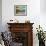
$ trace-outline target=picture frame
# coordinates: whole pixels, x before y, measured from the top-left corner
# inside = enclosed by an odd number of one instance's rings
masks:
[[[14,5],[14,16],[27,16],[27,5]]]

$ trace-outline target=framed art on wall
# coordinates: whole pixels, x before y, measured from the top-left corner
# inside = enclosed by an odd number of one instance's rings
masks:
[[[26,16],[27,14],[27,5],[14,5],[14,16]]]

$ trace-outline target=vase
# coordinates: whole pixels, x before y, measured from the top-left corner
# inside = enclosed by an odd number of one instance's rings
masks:
[[[39,46],[45,46],[45,41],[41,40],[39,40]]]

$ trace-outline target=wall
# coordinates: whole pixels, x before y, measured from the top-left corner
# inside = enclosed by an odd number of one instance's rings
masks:
[[[0,0],[0,31],[2,31],[2,0]]]
[[[45,5],[44,7],[45,3],[44,4],[45,0],[2,0],[2,19],[3,31],[7,31],[8,29],[8,27],[7,22],[11,19],[16,19],[20,21],[18,22],[25,22],[25,20],[30,20],[31,23],[34,23],[33,28],[33,44],[34,46],[38,46],[38,40],[36,36],[36,26],[37,28],[39,24],[44,28],[42,29],[46,30],[45,26],[46,28],[46,22],[43,20],[46,20],[46,13],[45,15],[46,11],[45,13],[46,9],[45,11]],[[24,4],[25,5],[26,3],[27,7],[27,16],[14,16],[14,5],[17,5],[15,4],[19,4],[23,5]]]
[[[40,0],[40,23],[43,28],[44,31],[46,31],[46,20],[45,22],[46,18],[46,0]]]
[[[25,0],[27,1],[23,0],[24,1],[18,0],[20,1],[16,0],[18,1],[12,0],[3,0],[2,3],[2,18],[3,26],[5,26],[8,21],[8,20],[12,19],[16,19],[19,20],[19,22],[24,22],[25,20],[28,19],[32,22],[37,23],[38,22],[39,24],[39,21],[40,17],[39,19],[40,11],[40,0],[33,0],[29,1],[31,0]],[[14,16],[14,5],[16,5],[17,4],[27,4],[27,16]],[[20,19],[18,19],[18,18],[19,18]],[[23,18],[23,19],[22,20],[22,18]],[[27,19],[25,19],[25,18],[26,18]],[[20,21],[20,20],[21,20],[22,21]],[[37,20],[38,20],[38,21],[37,22]],[[5,27],[5,29],[6,29],[6,28]],[[23,20],[24,20],[24,21],[23,21]]]
[[[20,21],[18,22],[25,22],[25,20],[30,20],[31,23],[34,23],[33,28],[33,37],[34,35],[33,40],[33,44],[34,46],[38,46],[38,40],[36,36],[36,26],[37,28],[39,23],[40,25],[40,16],[39,18],[40,14],[40,0],[2,0],[2,19],[3,31],[7,31],[8,29],[8,27],[7,22],[11,19],[16,19]],[[24,5],[26,4],[27,6],[27,16],[14,16],[14,5],[16,5],[17,4],[23,4],[21,5],[25,4]],[[36,39],[37,39],[37,40],[36,41]]]

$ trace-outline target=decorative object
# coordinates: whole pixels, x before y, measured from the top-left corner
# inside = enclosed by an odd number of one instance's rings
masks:
[[[11,20],[7,22],[11,23],[18,23],[20,22],[16,19],[11,19]]]
[[[14,16],[26,16],[27,14],[27,5],[15,5],[14,8]]]
[[[5,46],[4,43],[3,39],[2,38],[2,34],[1,36],[2,33],[0,31],[0,46]]]
[[[35,28],[37,29],[37,34],[35,35],[38,35],[39,45],[40,46],[45,46],[45,37],[42,27],[41,28],[39,24],[39,28]]]
[[[1,32],[2,34],[1,35],[4,42],[4,45],[6,46],[10,46],[10,42],[12,42],[12,39],[11,32],[7,31],[3,32]]]
[[[30,23],[30,20],[25,20],[25,23]]]

